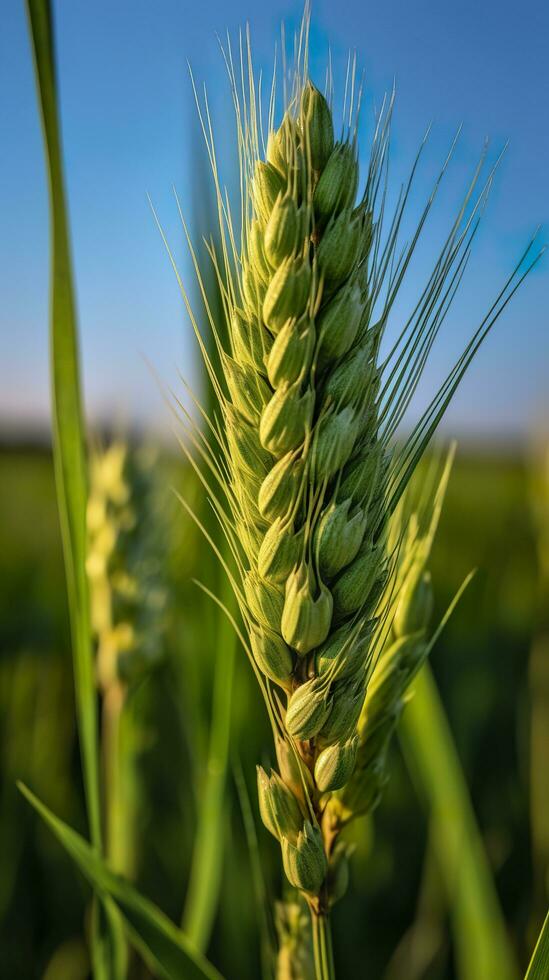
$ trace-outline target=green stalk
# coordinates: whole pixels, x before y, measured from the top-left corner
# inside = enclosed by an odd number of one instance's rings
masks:
[[[128,859],[128,849],[133,838],[125,797],[124,776],[124,765],[125,761],[121,744],[121,726],[125,700],[125,688],[118,682],[113,684],[104,695],[102,709],[101,749],[103,766],[103,773],[104,851],[106,858],[112,870],[129,878]],[[112,969],[113,978],[124,980],[127,976],[129,951],[118,910],[112,904],[108,915],[116,938],[116,965]]]
[[[459,976],[462,980],[484,980],[488,977],[496,977],[500,980],[515,980],[517,972],[488,862],[471,803],[458,755],[430,667],[426,663],[414,683],[414,695],[403,713],[401,735],[407,761],[421,791],[428,802],[432,841],[445,887],[452,917]]]
[[[124,802],[121,744],[121,722],[125,699],[124,689],[120,683],[114,683],[104,695],[103,703],[101,748],[103,760],[105,817],[105,852],[111,867],[119,873],[127,873],[125,854],[126,817]]]
[[[218,617],[218,636],[209,749],[204,787],[202,793],[189,882],[182,922],[183,930],[196,948],[202,952],[207,948],[218,903],[222,869],[223,836],[225,827],[225,791],[229,753],[233,677],[236,646],[236,635],[226,616],[222,612]],[[231,588],[228,582],[224,586],[223,602],[229,605],[233,603]]]
[[[335,973],[331,933],[329,914],[316,914],[311,908],[311,915],[313,939],[313,948],[316,980],[335,980]]]

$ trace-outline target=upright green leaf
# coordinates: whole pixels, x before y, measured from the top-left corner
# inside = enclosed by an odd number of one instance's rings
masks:
[[[222,975],[193,946],[185,935],[151,902],[142,896],[126,880],[112,872],[84,839],[57,817],[24,785],[19,784],[21,791],[41,816],[78,866],[80,870],[99,894],[114,900],[120,911],[131,942],[142,954],[157,976],[165,980],[222,980]]]
[[[101,829],[96,694],[90,626],[86,552],[87,471],[84,422],[80,379],[77,323],[73,285],[57,98],[52,12],[49,0],[27,0],[27,10],[33,49],[47,165],[51,231],[50,336],[50,364],[52,411],[53,457],[69,606],[76,704],[83,776],[91,842],[97,849],[101,849]],[[118,980],[125,976],[125,951],[115,909],[107,904],[104,908],[94,908],[92,920],[92,958],[96,980]]]
[[[83,769],[91,837],[94,844],[101,843],[98,771],[96,697],[89,617],[87,576],[85,567],[87,482],[84,427],[80,381],[77,324],[74,298],[57,105],[52,17],[49,0],[26,0],[34,55],[47,161],[51,227],[51,299],[50,342],[53,431],[53,451],[58,501],[69,602],[77,704]]]
[[[525,980],[546,980],[549,975],[549,912],[548,912],[525,977]]]
[[[428,805],[431,834],[452,917],[458,964],[458,974],[461,980],[484,980],[490,976],[502,980],[515,980],[517,973],[487,858],[476,822],[465,780],[452,736],[430,667],[426,663],[415,681],[413,695],[403,714],[401,736],[409,766]]]

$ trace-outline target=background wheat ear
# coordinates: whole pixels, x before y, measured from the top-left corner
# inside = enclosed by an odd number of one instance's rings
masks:
[[[105,850],[111,867],[131,880],[136,876],[139,855],[138,824],[140,789],[138,763],[143,737],[133,694],[164,657],[164,636],[166,621],[167,592],[162,565],[166,530],[160,514],[155,476],[156,452],[148,447],[133,448],[120,439],[92,454],[90,464],[90,486],[87,509],[88,546],[87,569],[90,585],[91,623],[96,645],[96,677],[101,696],[101,741]]]

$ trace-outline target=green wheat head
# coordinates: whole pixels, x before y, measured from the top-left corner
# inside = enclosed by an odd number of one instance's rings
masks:
[[[401,248],[399,234],[422,149],[392,215],[387,214],[387,171],[393,98],[385,102],[370,134],[370,156],[364,175],[359,172],[358,149],[361,91],[350,66],[342,110],[336,117],[330,73],[324,95],[308,79],[308,16],[296,41],[293,69],[284,68],[282,108],[278,114],[275,75],[266,114],[247,37],[234,58],[230,42],[224,52],[235,106],[241,197],[237,219],[222,186],[207,98],[197,100],[216,188],[221,246],[209,252],[219,280],[230,341],[224,347],[203,287],[204,306],[217,341],[220,370],[214,369],[181,280],[180,285],[218,401],[219,414],[198,425],[182,407],[186,451],[204,484],[233,558],[224,563],[239,604],[244,629],[235,624],[257,677],[273,728],[279,771],[257,770],[262,821],[280,842],[286,876],[318,913],[324,911],[342,889],[345,856],[333,833],[356,805],[345,802],[359,781],[372,806],[380,790],[366,756],[374,708],[388,737],[401,708],[380,707],[384,685],[380,672],[396,656],[383,649],[389,630],[405,661],[410,625],[397,603],[401,589],[413,590],[412,606],[428,607],[428,584],[423,571],[411,587],[396,558],[400,550],[390,531],[391,518],[469,362],[526,272],[520,272],[528,249],[491,309],[407,438],[395,439],[462,277],[493,179],[493,170],[481,181],[484,153],[417,304],[392,344],[382,346],[391,311],[453,151],[446,159],[410,243]],[[376,760],[385,744],[376,730]],[[199,283],[204,282],[189,239]],[[419,664],[422,654],[415,651],[408,659]],[[394,703],[402,704],[402,684]]]

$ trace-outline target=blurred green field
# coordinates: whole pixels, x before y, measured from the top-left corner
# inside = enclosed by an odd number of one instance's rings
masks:
[[[85,832],[84,808],[75,727],[67,610],[50,453],[42,450],[7,448],[0,453],[0,833],[2,841],[0,880],[0,974],[12,978],[75,980],[86,977],[88,968],[82,937],[90,892],[54,839],[17,792],[14,781],[21,777],[58,815]],[[517,959],[524,966],[542,910],[534,906],[530,846],[528,665],[536,607],[536,555],[528,502],[527,467],[517,454],[461,450],[457,457],[431,565],[439,619],[469,569],[478,567],[477,574],[434,651],[432,661],[466,774]],[[182,914],[196,815],[195,787],[200,784],[207,743],[213,667],[208,632],[215,619],[191,579],[199,567],[207,584],[213,572],[195,528],[177,503],[172,487],[196,492],[181,457],[162,457],[160,468],[166,523],[166,572],[170,601],[165,664],[137,692],[130,707],[140,719],[139,765],[141,782],[147,787],[139,813],[140,838],[139,886],[177,921]],[[428,847],[428,828],[422,806],[396,744],[391,780],[372,825],[361,821],[355,833],[359,858],[354,866],[350,894],[337,906],[334,915],[336,953],[342,976],[386,977],[390,980],[453,978],[455,967],[442,886]],[[259,975],[258,933],[250,861],[237,794],[231,779],[223,863],[222,895],[209,956],[229,977],[254,978]],[[260,748],[269,760],[270,735],[244,654],[238,660],[233,719],[233,753],[242,762],[255,812],[254,768]],[[275,895],[280,887],[276,844],[257,828],[269,888]],[[132,976],[148,976],[137,963]]]

